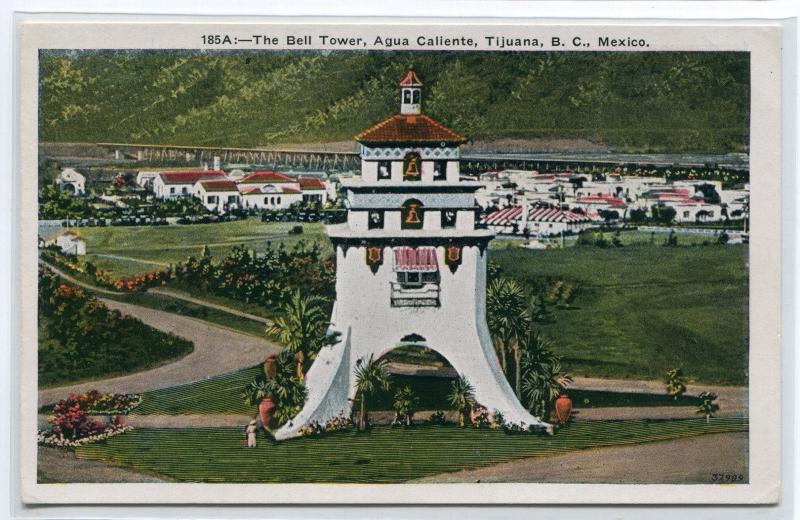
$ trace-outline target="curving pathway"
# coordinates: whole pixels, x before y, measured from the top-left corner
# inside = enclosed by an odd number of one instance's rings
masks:
[[[261,362],[270,354],[277,354],[280,348],[277,344],[197,319],[126,303],[100,298],[106,306],[141,320],[145,324],[162,331],[173,333],[194,343],[194,350],[189,354],[177,360],[155,368],[123,376],[39,390],[39,406],[55,403],[72,392],[81,393],[94,389],[109,393],[136,393],[188,383],[252,366]]]

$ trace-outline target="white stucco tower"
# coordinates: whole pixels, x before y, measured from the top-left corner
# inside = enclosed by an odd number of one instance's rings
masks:
[[[533,416],[520,404],[500,368],[486,323],[485,308],[487,246],[494,232],[476,227],[476,206],[474,194],[481,184],[459,180],[460,147],[466,139],[421,112],[421,80],[411,68],[400,81],[400,112],[356,136],[361,154],[361,179],[343,182],[348,210],[347,223],[329,226],[326,230],[335,248],[337,265],[336,300],[331,319],[333,329],[341,333],[341,343],[322,350],[307,374],[308,399],[302,411],[275,434],[278,440],[295,436],[300,428],[314,420],[324,424],[330,417],[350,412],[355,392],[354,369],[363,357],[373,353],[375,360],[402,342],[415,340],[439,353],[474,386],[477,401],[490,410],[499,410],[508,422],[552,428]]]

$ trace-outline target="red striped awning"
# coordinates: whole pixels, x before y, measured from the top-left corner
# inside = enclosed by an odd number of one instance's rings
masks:
[[[394,247],[394,254],[395,260],[394,267],[394,271],[399,272],[434,272],[438,271],[438,264],[436,251],[436,247],[420,247],[414,248],[406,246]]]

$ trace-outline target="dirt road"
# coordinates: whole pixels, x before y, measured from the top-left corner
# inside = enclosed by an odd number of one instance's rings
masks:
[[[630,446],[592,449],[554,456],[522,459],[483,468],[433,476],[418,480],[413,483],[504,482],[594,483],[712,483],[712,473],[742,475],[747,479],[748,448],[747,433],[710,434],[675,440],[642,444]]]

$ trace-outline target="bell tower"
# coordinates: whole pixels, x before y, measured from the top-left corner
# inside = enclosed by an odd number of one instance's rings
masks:
[[[421,82],[414,70],[409,68],[400,82],[401,112],[356,135],[361,159],[361,178],[342,180],[348,211],[346,223],[327,226],[326,231],[336,251],[336,299],[331,318],[331,328],[341,334],[341,342],[320,352],[306,376],[307,400],[300,413],[274,434],[278,440],[295,437],[303,426],[315,420],[322,424],[340,414],[349,414],[356,392],[353,371],[365,356],[380,357],[411,336],[441,355],[474,386],[476,401],[490,410],[499,410],[508,422],[553,431],[550,425],[533,416],[519,403],[500,366],[485,318],[487,249],[495,233],[476,225],[477,206],[474,193],[483,185],[460,179],[460,147],[467,139],[421,112]]]
[[[421,91],[422,83],[412,66],[407,71],[400,83],[401,104],[400,113],[406,115],[415,115],[421,113]]]

